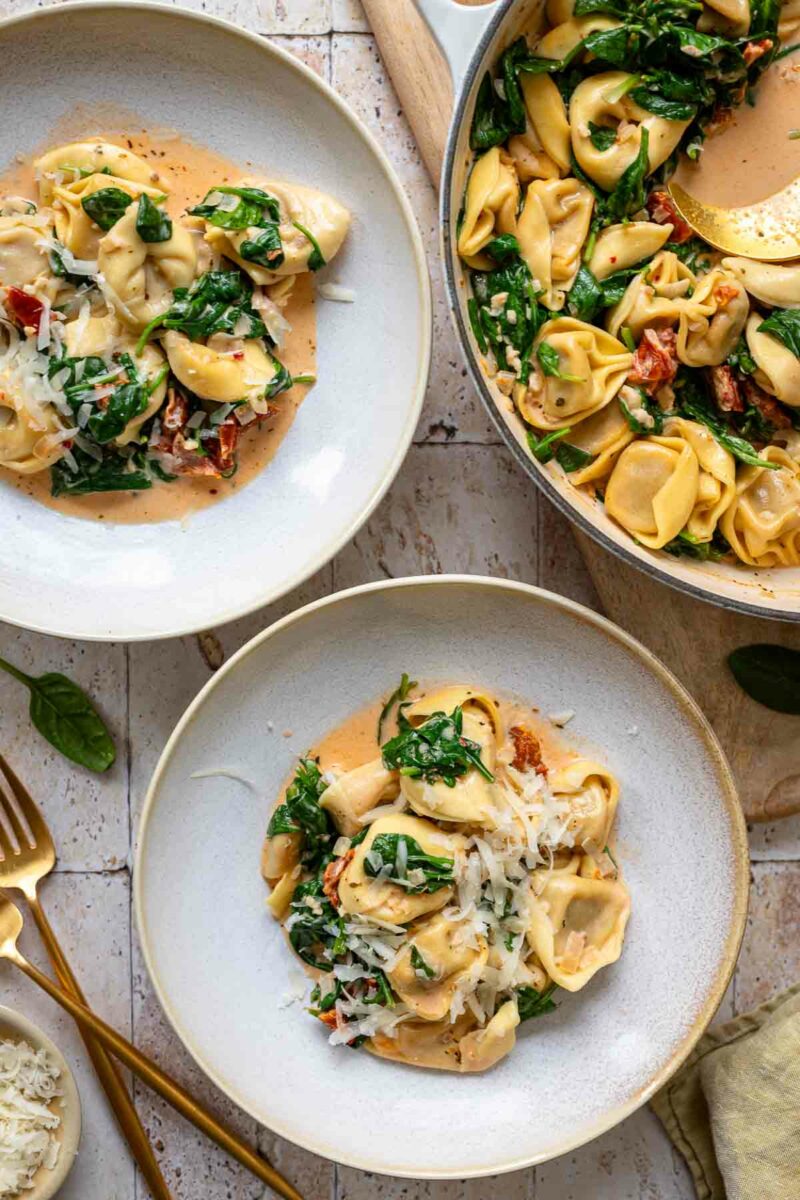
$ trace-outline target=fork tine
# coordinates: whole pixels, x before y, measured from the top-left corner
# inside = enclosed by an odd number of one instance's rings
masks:
[[[11,835],[16,841],[15,853],[23,852],[29,848],[33,849],[32,836],[28,831],[25,824],[20,818],[19,812],[11,797],[4,789],[0,778],[0,823],[6,827],[6,833]]]
[[[46,822],[34,800],[16,775],[11,769],[4,756],[0,753],[0,769],[17,803],[17,807],[28,827],[33,839],[32,846],[41,849],[47,849],[53,842]]]

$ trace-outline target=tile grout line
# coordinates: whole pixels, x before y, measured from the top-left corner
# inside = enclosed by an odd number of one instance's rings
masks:
[[[128,840],[127,867],[130,883],[128,902],[129,913],[128,966],[130,1009],[130,1040],[135,1044],[134,988],[133,907],[132,863],[133,841],[132,781],[131,695],[131,647],[127,643],[124,648],[125,676],[125,699],[126,775],[126,796],[128,823]],[[139,1200],[141,1184],[138,1167],[132,1158],[133,1192],[134,1200]],[[137,1081],[132,1074],[130,1080],[131,1093],[135,1107],[137,1096]]]

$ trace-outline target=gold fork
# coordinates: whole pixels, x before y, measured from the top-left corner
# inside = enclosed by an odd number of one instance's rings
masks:
[[[10,899],[0,896],[0,956],[15,964],[86,1030],[92,1034],[143,1081],[181,1114],[286,1200],[303,1200],[302,1196],[267,1161],[256,1154],[236,1135],[219,1122],[173,1079],[94,1013],[61,988],[26,959],[17,948],[16,943],[23,926],[22,913]]]
[[[38,899],[38,884],[53,868],[56,858],[54,844],[45,820],[29,794],[0,754],[0,887],[18,889],[25,895],[46,949],[62,987],[84,1005],[85,998]],[[173,1200],[118,1066],[101,1044],[81,1029],[85,1044],[96,1073],[105,1091],[123,1134],[155,1200]],[[10,795],[3,790],[3,775]]]
[[[37,898],[37,884],[54,866],[55,852],[47,824],[27,791],[0,754],[0,767],[15,800],[10,800],[0,784],[0,885],[19,888],[26,896],[62,986],[61,989],[22,956],[15,944],[23,923],[21,911],[8,899],[0,895],[0,958],[5,957],[19,967],[77,1021],[89,1053],[155,1199],[171,1200],[151,1147],[115,1063],[107,1056],[108,1049],[188,1120],[287,1200],[302,1200],[302,1196],[265,1161],[216,1119],[164,1072],[89,1009]],[[152,1164],[152,1173],[146,1174],[142,1161]],[[117,1099],[121,1099],[123,1108],[117,1108]],[[134,1124],[128,1124],[128,1112],[132,1117]]]

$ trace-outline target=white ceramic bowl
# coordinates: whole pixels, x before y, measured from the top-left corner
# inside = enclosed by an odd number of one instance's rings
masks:
[[[68,1176],[78,1151],[81,1133],[81,1108],[79,1095],[72,1071],[61,1053],[50,1039],[36,1026],[26,1018],[8,1007],[0,1006],[0,1040],[25,1041],[35,1049],[44,1048],[62,1071],[60,1081],[63,1091],[63,1104],[54,1109],[61,1118],[58,1135],[61,1145],[58,1160],[54,1169],[40,1168],[35,1177],[33,1188],[24,1193],[25,1200],[49,1200],[56,1195]]]
[[[147,796],[135,873],[136,913],[146,961],[165,1013],[200,1066],[231,1098],[269,1128],[316,1153],[367,1170],[414,1177],[469,1177],[510,1170],[553,1157],[591,1139],[644,1103],[688,1054],[717,1007],[731,974],[744,926],[749,878],[745,829],[728,766],[708,725],[690,697],[649,652],[605,619],[565,599],[524,585],[480,578],[446,576],[378,583],[331,597],[288,616],[250,642],[209,682],[182,719],[164,751]],[[405,670],[426,681],[467,680],[528,698],[546,713],[575,710],[568,737],[607,760],[622,781],[618,823],[619,850],[633,904],[623,958],[576,995],[564,995],[557,1014],[523,1028],[514,1054],[484,1076],[456,1076],[390,1064],[364,1053],[333,1049],[301,1005],[284,1006],[299,966],[265,907],[266,890],[259,873],[260,849],[270,809],[296,757],[352,712],[390,691]],[[227,777],[191,779],[197,770],[226,768],[252,781],[253,789]]]
[[[86,639],[134,640],[176,635],[231,620],[281,596],[322,566],[357,530],[381,498],[402,462],[417,422],[428,372],[431,315],[427,268],[413,213],[382,150],[330,88],[305,66],[269,42],[208,17],[157,4],[73,4],[30,13],[0,24],[0,108],[25,116],[0,125],[0,164],[53,142],[54,129],[68,116],[72,135],[131,121],[172,129],[243,164],[247,159],[279,175],[328,189],[353,210],[353,226],[341,255],[319,276],[343,282],[356,292],[355,304],[318,302],[318,379],[269,467],[249,486],[195,515],[188,524],[110,525],[60,516],[0,482],[0,619],[50,633]]]

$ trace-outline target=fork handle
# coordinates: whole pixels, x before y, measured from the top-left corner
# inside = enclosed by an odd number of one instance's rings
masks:
[[[92,1037],[85,1026],[78,1026],[97,1076],[106,1094],[117,1121],[151,1193],[153,1200],[172,1200],[172,1195],[164,1179],[149,1140],[124,1081],[120,1068],[101,1043]],[[35,893],[26,897],[42,939],[62,987],[84,1005],[85,998]]]
[[[17,950],[7,955],[29,978],[45,991],[85,1029],[97,1038],[141,1079],[202,1132],[286,1200],[303,1200],[301,1194],[290,1184],[264,1159],[252,1151],[245,1142],[220,1122],[165,1072],[89,1009],[75,999],[29,962]]]

